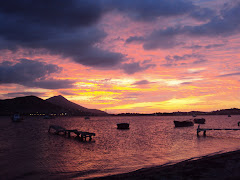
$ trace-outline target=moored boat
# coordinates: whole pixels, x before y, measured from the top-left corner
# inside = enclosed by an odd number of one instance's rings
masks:
[[[194,123],[199,124],[205,124],[205,119],[203,118],[195,118],[194,121]]]
[[[24,119],[20,116],[21,115],[17,113],[17,114],[12,115],[11,119],[12,119],[13,122],[20,122]]]
[[[117,129],[129,129],[129,124],[127,123],[121,123],[117,124]]]
[[[190,120],[187,120],[183,121],[174,121],[175,128],[176,127],[185,127],[192,126],[195,124]]]
[[[46,115],[42,118],[47,119],[54,119],[54,116],[50,115]]]

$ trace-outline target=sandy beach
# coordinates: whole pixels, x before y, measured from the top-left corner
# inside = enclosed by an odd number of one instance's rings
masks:
[[[186,179],[240,179],[240,150],[234,151],[215,155],[207,156],[197,159],[192,159],[184,161],[171,165],[166,165],[148,168],[141,169],[133,172],[121,174],[110,176],[95,178],[94,179],[108,180],[109,179],[129,179],[133,180],[146,179]]]

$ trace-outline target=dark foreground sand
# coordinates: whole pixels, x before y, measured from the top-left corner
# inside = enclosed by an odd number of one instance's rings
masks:
[[[233,179],[240,180],[240,149],[239,151],[227,152],[228,153],[219,154],[211,156],[206,156],[196,160],[188,160],[172,165],[168,165],[149,168],[141,169],[133,172],[98,178],[93,178],[96,179],[106,180],[111,179],[119,179],[123,180],[128,179],[138,180],[147,179],[152,179],[150,180],[157,179],[155,180],[164,179],[193,179]]]

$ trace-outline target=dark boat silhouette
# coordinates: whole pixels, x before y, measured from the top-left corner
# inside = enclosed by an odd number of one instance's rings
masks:
[[[194,121],[194,123],[199,124],[205,124],[205,119],[203,118],[195,118]]]
[[[176,127],[185,127],[192,126],[195,124],[190,120],[187,120],[183,121],[174,121],[175,128]]]
[[[55,117],[51,115],[46,115],[42,118],[45,119],[54,119]]]
[[[16,113],[12,115],[11,118],[12,122],[21,122],[23,119],[19,113]]]
[[[129,129],[129,124],[127,123],[121,123],[117,124],[117,129]]]

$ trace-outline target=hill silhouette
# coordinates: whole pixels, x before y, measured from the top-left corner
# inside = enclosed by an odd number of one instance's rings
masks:
[[[64,97],[60,95],[56,96],[54,96],[48,99],[46,99],[46,101],[56,105],[60,106],[65,109],[71,110],[72,111],[76,111],[85,112],[90,114],[99,115],[107,115],[107,113],[103,111],[95,109],[89,109],[72,102],[68,100]]]
[[[84,116],[88,115],[86,116],[92,115],[90,116],[108,115],[106,112],[95,109],[89,109],[76,104],[68,100],[62,96],[57,96],[44,100],[38,97],[34,96],[27,96],[23,97],[18,97],[11,99],[0,100],[0,115],[10,115],[17,112],[25,115],[34,114],[50,114],[52,113],[57,114],[61,114],[63,113],[69,115]]]

